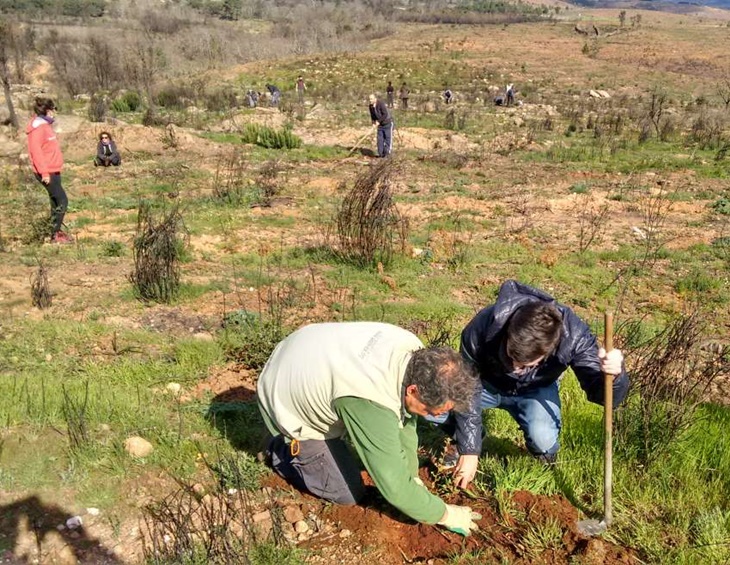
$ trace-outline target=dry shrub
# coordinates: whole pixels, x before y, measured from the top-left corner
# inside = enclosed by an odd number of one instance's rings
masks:
[[[273,551],[284,561],[287,551],[283,530],[284,522],[280,512],[274,509],[256,514],[257,508],[246,489],[250,473],[250,465],[242,466],[231,458],[220,460],[217,466],[203,460],[216,483],[208,488],[177,479],[178,489],[161,500],[148,505],[143,510],[143,534],[145,563],[158,565],[174,563],[244,564],[255,562],[256,547],[273,542]]]
[[[35,273],[32,274],[30,279],[31,287],[31,291],[32,305],[40,309],[45,309],[50,307],[52,302],[52,296],[49,285],[48,276],[48,270],[40,260],[38,263],[38,268]]]
[[[129,276],[138,297],[143,300],[165,303],[171,302],[176,296],[180,287],[180,257],[184,244],[180,232],[184,229],[182,216],[177,206],[162,214],[161,218],[157,220],[149,202],[142,201],[139,207],[136,237],[133,244],[134,272]]]
[[[398,171],[397,166],[392,159],[383,159],[377,161],[366,171],[356,178],[353,186],[347,193],[336,211],[335,220],[339,244],[338,254],[345,259],[361,266],[372,266],[379,262],[387,265],[392,259],[398,240],[403,248],[407,233],[407,220],[398,210],[393,199],[392,185],[394,176]]]
[[[226,154],[221,154],[218,159],[215,174],[213,180],[213,195],[216,199],[229,204],[237,205],[243,203],[249,196],[250,190],[248,186],[248,178],[246,168],[246,162],[241,152],[235,149]]]
[[[678,316],[657,333],[647,338],[643,338],[644,326],[640,320],[627,324],[621,332],[626,357],[632,361],[631,373],[632,387],[624,408],[617,413],[616,424],[617,446],[644,464],[648,465],[670,451],[694,422],[696,410],[704,400],[715,379],[730,369],[730,346],[707,348],[702,347],[705,330],[699,311]]]

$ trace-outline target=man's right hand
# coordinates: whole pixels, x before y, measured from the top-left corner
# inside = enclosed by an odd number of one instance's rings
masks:
[[[481,514],[472,511],[470,507],[446,504],[446,511],[438,524],[444,526],[449,530],[464,536],[468,536],[473,531],[478,529],[476,522],[482,518]]]
[[[453,472],[455,485],[459,488],[466,489],[477,473],[479,455],[461,455]]]

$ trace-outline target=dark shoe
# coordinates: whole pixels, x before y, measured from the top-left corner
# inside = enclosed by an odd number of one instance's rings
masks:
[[[73,238],[64,232],[62,231],[58,231],[53,235],[51,239],[51,243],[64,244],[68,244],[73,243]]]
[[[548,454],[550,453],[546,453],[542,454],[532,454],[537,460],[546,465],[554,465],[557,461],[557,453]]]

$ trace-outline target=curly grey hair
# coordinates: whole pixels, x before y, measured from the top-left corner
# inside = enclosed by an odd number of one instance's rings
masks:
[[[461,412],[468,411],[474,400],[479,381],[473,366],[462,359],[458,353],[449,347],[438,347],[417,350],[412,355],[406,368],[404,379],[404,386],[416,385],[418,389],[418,396],[428,409],[436,409],[441,407],[449,401],[453,402],[455,410]]]

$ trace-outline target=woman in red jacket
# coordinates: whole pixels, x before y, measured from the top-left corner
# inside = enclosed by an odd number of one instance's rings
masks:
[[[29,123],[26,129],[28,137],[28,150],[36,178],[44,185],[50,197],[51,207],[52,236],[51,241],[55,243],[68,243],[72,241],[71,237],[61,230],[64,217],[68,204],[68,199],[61,183],[61,171],[63,167],[63,158],[56,134],[52,128],[56,107],[52,99],[38,97],[35,101],[34,110],[36,115]]]

